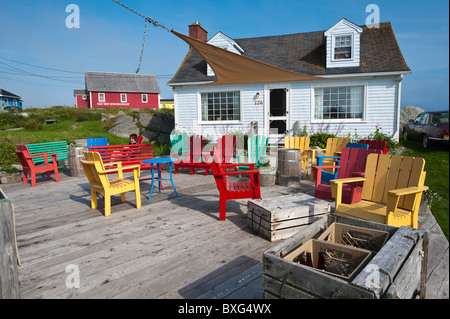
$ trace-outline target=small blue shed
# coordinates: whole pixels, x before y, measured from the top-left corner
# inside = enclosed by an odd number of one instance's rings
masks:
[[[8,110],[8,111],[13,109],[16,108],[22,109],[23,107],[23,102],[21,97],[14,94],[8,91],[1,89],[0,90],[0,109],[3,110]]]

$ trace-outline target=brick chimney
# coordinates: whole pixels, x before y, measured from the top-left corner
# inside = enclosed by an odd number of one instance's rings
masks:
[[[208,32],[201,26],[203,25],[199,22],[192,23],[194,24],[189,25],[189,36],[196,39],[206,42],[208,39],[207,40]]]

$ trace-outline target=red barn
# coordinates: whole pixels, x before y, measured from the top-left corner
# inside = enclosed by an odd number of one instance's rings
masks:
[[[150,75],[128,74],[99,72],[86,72],[85,76],[86,86],[86,90],[74,90],[74,95],[76,99],[76,108],[159,108],[160,100],[160,89],[155,75]]]

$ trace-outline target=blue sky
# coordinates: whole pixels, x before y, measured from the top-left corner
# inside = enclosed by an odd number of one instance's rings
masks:
[[[402,106],[413,105],[428,110],[448,109],[449,102],[449,2],[444,0],[377,1],[351,0],[335,1],[331,0],[313,1],[287,0],[229,0],[221,1],[189,0],[165,0],[161,1],[139,0],[121,0],[128,6],[170,28],[188,35],[188,25],[199,20],[208,32],[209,39],[220,31],[232,38],[256,37],[326,30],[344,17],[358,25],[364,25],[369,14],[366,10],[367,5],[374,3],[380,8],[380,22],[390,21],[407,64],[414,73],[405,76],[402,88]],[[1,0],[0,34],[2,43],[0,47],[0,87],[21,96],[26,107],[45,107],[57,105],[74,105],[73,89],[84,88],[84,71],[94,71],[135,73],[138,65],[144,30],[144,20],[110,0],[39,0],[27,0],[11,1]],[[188,50],[187,44],[166,30],[149,25],[140,74],[156,74],[162,91],[161,98],[173,98],[172,90],[166,84],[179,67]],[[68,4],[77,4],[80,10],[80,28],[66,28],[66,19],[70,13],[65,13]]]

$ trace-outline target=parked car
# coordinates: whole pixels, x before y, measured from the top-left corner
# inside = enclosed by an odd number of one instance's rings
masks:
[[[446,142],[448,147],[449,135],[449,111],[434,111],[432,112],[424,112],[419,114],[414,120],[410,120],[408,124],[403,128],[403,137],[405,140],[412,139],[422,141],[423,148],[428,148],[431,141]]]

